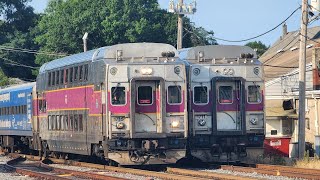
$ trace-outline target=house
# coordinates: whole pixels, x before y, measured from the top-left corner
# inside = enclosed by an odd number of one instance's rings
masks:
[[[266,118],[266,138],[290,138],[290,143],[294,143],[298,141],[298,118],[299,94],[299,50],[300,44],[299,31],[287,32],[287,27],[284,23],[282,36],[270,47],[268,51],[263,54],[260,59],[264,65],[265,78]],[[313,27],[308,29],[306,73],[306,142],[314,144],[319,133],[320,89],[320,45],[320,27]]]

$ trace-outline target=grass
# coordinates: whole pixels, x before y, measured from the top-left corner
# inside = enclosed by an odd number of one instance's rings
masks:
[[[320,159],[319,157],[311,158],[305,157],[307,158],[302,159],[304,160],[299,160],[296,162],[295,167],[304,168],[316,169],[320,169]]]

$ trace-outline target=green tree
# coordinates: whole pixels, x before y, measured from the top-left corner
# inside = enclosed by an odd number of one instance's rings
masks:
[[[83,47],[82,37],[85,32],[89,33],[88,47],[89,49],[121,43],[138,42],[149,42],[168,43],[176,46],[177,30],[177,16],[159,8],[158,0],[88,0],[84,1],[74,0],[51,0],[47,8],[36,29],[37,36],[35,40],[41,48],[42,51],[70,54],[78,53],[82,51]],[[208,32],[202,28],[196,28],[187,17],[185,22],[187,29],[193,29],[192,34],[185,31],[185,35],[183,41],[185,47],[207,44],[214,44],[213,32]],[[37,55],[36,63],[40,65],[53,59],[58,58],[58,56]]]
[[[253,41],[255,42],[250,42],[244,45],[247,46],[251,47],[251,48],[256,50],[258,57],[261,57],[262,55],[263,54],[267,51],[269,47],[268,47],[260,41]]]

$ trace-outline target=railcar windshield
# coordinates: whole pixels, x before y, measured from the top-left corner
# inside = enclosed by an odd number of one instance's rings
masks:
[[[138,104],[140,104],[147,105],[152,104],[153,100],[152,93],[152,87],[150,86],[142,86],[138,87]]]
[[[169,86],[168,89],[168,100],[169,104],[180,104],[182,99],[181,98],[181,86]]]
[[[226,103],[232,103],[233,101],[232,90],[232,86],[220,86],[219,89],[219,103],[223,104]]]
[[[197,87],[194,87],[194,103],[199,104],[204,104],[208,103],[208,91],[206,86],[201,86]]]
[[[261,95],[260,86],[254,85],[252,86],[248,86],[248,102],[251,103],[260,103],[261,101]]]
[[[125,87],[112,87],[111,90],[112,94],[111,92],[112,96],[111,94],[112,98],[111,96],[112,101],[112,105],[124,105],[126,102],[126,98]]]

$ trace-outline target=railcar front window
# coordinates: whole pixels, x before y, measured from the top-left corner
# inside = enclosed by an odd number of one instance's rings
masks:
[[[144,105],[148,105],[152,104],[153,100],[152,93],[153,93],[152,88],[151,86],[141,86],[139,87],[138,88],[138,104]]]
[[[233,86],[220,86],[219,89],[219,103],[222,104],[228,104],[233,102],[232,87]]]
[[[248,86],[248,102],[251,103],[260,103],[261,101],[261,95],[260,86],[253,85],[255,86]]]
[[[181,97],[181,86],[169,86],[168,89],[168,98],[167,96],[169,104],[180,104],[182,100]]]
[[[208,90],[206,86],[200,86],[198,87],[194,87],[194,103],[197,104],[204,104],[208,103]]]
[[[111,101],[112,105],[124,105],[126,102],[126,96],[125,87],[112,87],[111,90]]]

